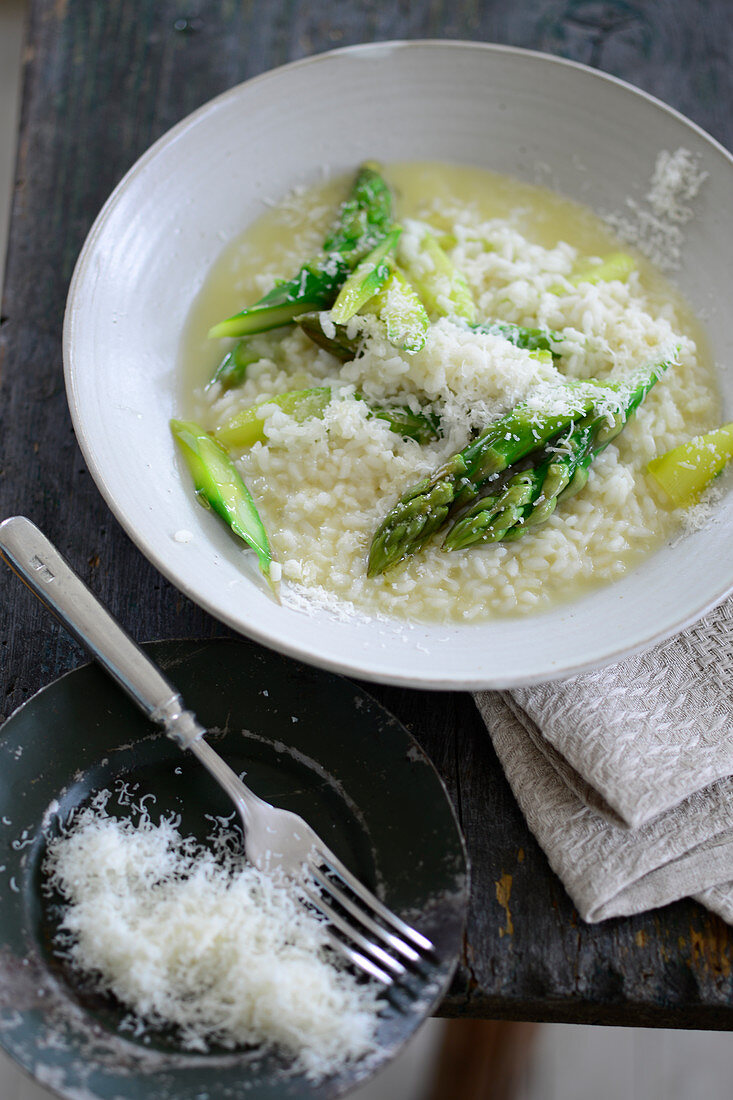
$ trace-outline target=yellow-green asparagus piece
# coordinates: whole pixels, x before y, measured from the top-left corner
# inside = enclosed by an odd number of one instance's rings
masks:
[[[647,470],[650,475],[662,489],[675,507],[686,507],[694,503],[709,484],[724,468],[733,456],[733,421],[711,432],[694,438],[653,459],[648,465]]]
[[[401,248],[398,253],[398,262],[415,288],[429,315],[436,317],[446,316],[461,318],[471,323],[476,321],[476,305],[465,277],[454,264],[433,233],[426,229],[421,235],[416,255]]]
[[[243,541],[255,551],[261,571],[275,593],[276,591],[271,575],[274,558],[268,536],[249,491],[224,448],[195,422],[172,419],[169,425],[193,478],[195,491],[201,503],[216,512]]]

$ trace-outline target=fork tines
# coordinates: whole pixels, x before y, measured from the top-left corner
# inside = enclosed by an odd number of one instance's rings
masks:
[[[408,975],[408,967],[415,968],[428,956],[434,954],[434,947],[431,941],[392,912],[347,869],[330,850],[314,850],[308,863],[308,871],[318,889],[301,883],[305,896],[341,935],[331,931],[328,936],[332,946],[344,954],[357,967],[388,986]]]

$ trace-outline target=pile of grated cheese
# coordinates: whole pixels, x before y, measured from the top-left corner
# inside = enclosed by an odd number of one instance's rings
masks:
[[[169,820],[154,824],[144,812],[136,822],[107,815],[103,799],[75,814],[60,836],[50,841],[44,867],[48,886],[66,899],[56,948],[82,973],[96,977],[102,990],[111,993],[134,1014],[139,1029],[175,1025],[184,1049],[205,1052],[214,1044],[229,1049],[252,1045],[283,1054],[294,1070],[316,1081],[377,1049],[375,1039],[380,1004],[373,988],[336,963],[327,948],[323,923],[300,904],[292,888],[244,863],[242,856],[220,842],[214,851],[200,847],[192,837],[183,838]]]

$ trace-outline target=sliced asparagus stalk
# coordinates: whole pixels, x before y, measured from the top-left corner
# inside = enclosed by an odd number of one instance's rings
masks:
[[[303,265],[293,278],[274,287],[271,291],[252,306],[212,327],[208,334],[210,338],[239,337],[267,331],[290,323],[300,314],[330,308],[350,271],[350,264],[339,255],[334,253]]]
[[[393,266],[384,285],[369,302],[367,308],[375,313],[386,325],[388,340],[398,349],[413,354],[421,350],[425,343],[430,322],[422,302],[414,287],[400,270]]]
[[[343,325],[334,325],[334,336],[327,336],[322,327],[319,313],[309,313],[296,317],[296,323],[311,340],[343,362],[350,362],[358,355],[363,340],[359,334],[352,338],[347,335],[347,327]]]
[[[557,351],[557,345],[561,343],[563,339],[562,335],[549,329],[537,328],[529,328],[508,322],[498,321],[489,321],[468,326],[475,332],[500,336],[507,340],[516,347],[532,351],[542,351],[549,352],[554,360],[559,359],[561,354]]]
[[[661,488],[675,507],[687,507],[695,503],[702,492],[723,469],[733,456],[733,423],[728,423],[713,431],[694,438],[653,459],[647,466],[648,473]]]
[[[427,444],[439,438],[441,433],[440,424],[440,417],[435,413],[427,411],[416,412],[403,405],[381,405],[366,401],[361,395],[355,394],[369,406],[370,414],[374,417],[386,421],[393,432],[405,438],[411,438],[422,444]]]
[[[173,434],[192,475],[197,496],[203,505],[214,510],[244,542],[254,550],[258,558],[260,569],[275,594],[276,589],[270,572],[274,557],[267,534],[250,493],[226,451],[195,422],[173,419],[170,423]]]
[[[392,195],[389,187],[381,174],[380,166],[373,162],[366,162],[358,171],[350,193],[341,208],[338,222],[323,242],[324,252],[348,255],[354,264],[371,250],[388,231],[392,221]]]
[[[422,347],[430,323],[418,297],[412,298],[407,292],[413,289],[406,279],[405,311],[401,313],[402,300],[398,297],[392,298],[390,291],[391,278],[368,304],[364,311],[372,312],[387,322],[390,341],[406,351],[417,351]],[[549,329],[529,328],[507,322],[490,321],[468,326],[472,331],[500,336],[516,346],[528,350],[543,359],[547,356],[554,362],[561,357],[557,348],[562,342],[563,336]],[[363,342],[361,336],[349,337],[345,325],[335,325],[334,336],[326,336],[322,329],[319,315],[315,313],[300,316],[295,320],[312,340],[344,362],[354,360]],[[385,306],[394,301],[394,316],[385,315]],[[405,276],[396,268],[392,273],[398,281]]]
[[[459,317],[471,322],[476,321],[476,307],[468,284],[464,276],[456,267],[435,236],[427,228],[421,236],[417,255],[408,254],[406,248],[399,251],[398,260],[415,288],[429,315]]]
[[[383,239],[358,265],[343,284],[331,309],[331,319],[336,324],[345,324],[384,286],[390,276],[390,267],[387,261],[389,254],[394,251],[402,230],[397,226],[387,234]]]
[[[215,437],[224,447],[237,449],[251,447],[255,442],[265,442],[263,409],[275,405],[298,422],[302,422],[311,417],[322,417],[325,409],[331,400],[331,387],[317,387],[315,388],[294,390],[262,399],[256,403],[239,410],[225,422],[215,429]]]
[[[349,196],[341,208],[339,220],[324,242],[324,255],[305,263],[293,278],[281,283],[252,306],[212,327],[209,332],[210,338],[239,337],[265,331],[291,322],[300,314],[330,308],[349,273],[355,265],[386,233],[391,221],[391,192],[374,164],[366,164],[358,172]]]
[[[582,265],[568,280],[573,286],[579,286],[585,283],[596,284],[600,282],[625,281],[628,277],[637,267],[634,257],[625,252],[613,252],[602,258],[600,262]]]
[[[269,357],[273,354],[272,337],[269,333],[261,336],[241,338],[231,350],[226,353],[207,384],[207,388],[217,383],[225,390],[235,388],[244,382],[249,367],[264,358]]]
[[[430,323],[426,312],[416,292],[402,272],[393,267],[385,284],[370,300],[362,311],[375,315],[385,324],[388,338],[394,346],[409,353],[415,353],[424,346]],[[312,341],[332,354],[343,362],[354,360],[362,347],[363,337],[359,334],[349,337],[346,325],[333,323],[333,335],[324,334],[319,313],[310,313],[296,318],[296,322]]]
[[[269,397],[238,411],[227,421],[215,429],[215,437],[223,446],[237,449],[250,448],[255,442],[265,442],[263,409],[275,405],[298,422],[302,422],[312,417],[321,418],[332,398],[331,387],[318,387],[309,389],[295,390]],[[368,405],[369,416],[386,421],[392,431],[406,438],[411,438],[421,443],[431,442],[440,436],[440,422],[438,416],[431,412],[415,412],[407,406],[378,404],[367,400],[358,392],[354,397]]]

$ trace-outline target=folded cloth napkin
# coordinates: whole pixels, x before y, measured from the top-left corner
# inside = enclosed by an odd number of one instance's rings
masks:
[[[684,633],[624,662],[564,681],[501,692],[479,692],[475,698],[512,789],[530,827],[584,919],[592,922],[651,909],[690,894],[733,924],[733,599],[729,599]]]

